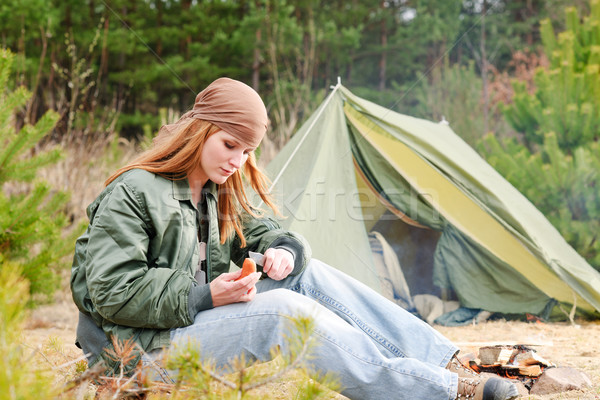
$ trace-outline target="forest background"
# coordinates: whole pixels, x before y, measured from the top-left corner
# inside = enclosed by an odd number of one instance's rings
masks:
[[[540,209],[568,241],[595,268],[600,271],[600,191],[597,184],[600,171],[600,2],[596,0],[471,0],[314,1],[256,0],[197,1],[193,0],[19,0],[0,3],[0,39],[3,49],[0,76],[2,80],[0,182],[3,186],[0,216],[0,263],[18,264],[30,282],[30,293],[48,298],[61,284],[73,245],[72,235],[80,234],[85,208],[99,191],[105,178],[118,165],[148,143],[161,125],[173,121],[193,104],[195,94],[216,78],[224,75],[247,82],[263,96],[271,119],[270,130],[260,149],[260,161],[264,166],[318,105],[338,78],[354,93],[402,113],[438,121],[443,119]]]
[[[452,128],[516,186],[548,217],[572,246],[595,268],[600,270],[600,193],[598,189],[600,114],[600,1],[534,0],[511,1],[493,0],[294,1],[276,0],[231,1],[155,0],[20,0],[0,2],[0,38],[3,49],[3,125],[0,182],[3,186],[0,242],[1,262],[18,263],[31,283],[31,293],[50,296],[57,287],[73,242],[64,233],[78,234],[86,206],[101,189],[105,176],[149,141],[162,124],[171,122],[192,105],[196,93],[216,78],[224,75],[247,82],[263,95],[272,125],[259,153],[263,165],[283,146],[339,79],[356,94],[402,113],[434,120],[448,119]]]
[[[265,165],[320,103],[338,79],[355,94],[402,113],[436,121],[447,120],[452,128],[540,209],[568,241],[595,269],[600,270],[600,147],[600,0],[391,0],[387,1],[245,0],[0,0],[0,295],[0,353],[5,357],[0,382],[14,382],[21,376],[24,389],[41,392],[44,382],[34,385],[24,367],[24,348],[17,345],[24,306],[52,300],[55,292],[68,293],[69,269],[75,239],[85,227],[85,208],[100,191],[107,176],[147,145],[162,124],[171,122],[192,105],[196,93],[219,76],[229,76],[253,86],[265,100],[272,124],[260,150],[260,164]]]

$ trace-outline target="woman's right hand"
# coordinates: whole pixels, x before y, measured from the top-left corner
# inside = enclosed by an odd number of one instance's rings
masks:
[[[261,276],[261,272],[255,272],[237,281],[233,281],[241,276],[241,270],[240,270],[229,273],[224,273],[219,276],[210,283],[210,287],[213,306],[216,307],[238,302],[248,302],[252,300],[256,294],[256,288],[255,286]]]

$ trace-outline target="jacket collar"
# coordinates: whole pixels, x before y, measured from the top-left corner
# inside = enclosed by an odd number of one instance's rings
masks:
[[[192,193],[187,178],[182,179],[176,179],[172,180],[172,184],[173,198],[180,201],[188,200],[191,201],[192,199]]]
[[[182,201],[188,200],[192,203],[192,193],[189,185],[188,178],[173,180],[172,182],[173,198],[177,200]],[[217,200],[217,191],[218,189],[217,184],[209,180],[203,188],[203,195],[210,194]]]

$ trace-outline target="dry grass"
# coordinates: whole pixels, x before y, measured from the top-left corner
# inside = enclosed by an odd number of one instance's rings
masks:
[[[65,156],[59,162],[40,171],[39,177],[46,181],[56,189],[70,192],[70,198],[67,212],[72,221],[78,221],[85,218],[85,209],[101,191],[104,186],[104,181],[119,167],[134,158],[138,150],[138,146],[134,143],[121,138],[116,139],[111,136],[93,143],[83,143],[64,141],[59,144]],[[51,143],[46,146],[53,146],[57,144]]]

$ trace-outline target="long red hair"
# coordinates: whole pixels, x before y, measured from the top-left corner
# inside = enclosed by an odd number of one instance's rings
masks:
[[[177,124],[173,131],[161,131],[155,139],[151,148],[142,153],[129,164],[119,169],[106,180],[105,185],[109,184],[124,172],[139,168],[159,175],[171,180],[183,179],[199,165],[203,147],[207,138],[221,129],[215,125],[199,119],[192,118]],[[235,231],[240,239],[243,248],[246,244],[242,229],[242,209],[253,217],[260,217],[260,211],[251,206],[244,185],[244,178],[270,208],[277,214],[280,214],[268,191],[269,180],[257,167],[254,153],[252,151],[243,167],[243,173],[239,169],[222,184],[218,186],[218,207],[220,230],[220,241],[222,245]]]

